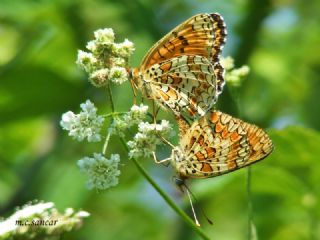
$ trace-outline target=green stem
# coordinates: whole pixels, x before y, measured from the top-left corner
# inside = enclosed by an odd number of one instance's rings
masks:
[[[115,107],[113,99],[112,91],[111,90],[110,83],[108,83],[107,86],[108,94],[110,102],[110,104],[112,112],[113,114],[115,111]]]
[[[251,193],[251,168],[249,165],[247,168],[246,185],[247,194],[248,208],[248,227],[247,232],[248,236],[248,240],[250,240],[252,239],[254,223],[253,222],[253,209]]]
[[[105,142],[103,148],[103,149],[102,153],[103,151],[103,155],[105,155],[107,150],[108,145],[110,137],[110,133],[108,133],[108,135],[106,137]]]
[[[254,225],[253,218],[253,206],[251,192],[251,172],[252,170],[250,166],[247,166],[246,169],[247,170],[246,175],[246,188],[247,196],[248,212],[247,239],[250,240],[252,239],[254,228],[253,230]],[[237,90],[236,87],[230,86],[230,94],[236,106],[237,112],[237,117],[241,118],[241,113],[239,101],[239,95]]]
[[[159,186],[151,177],[146,171],[143,166],[139,163],[139,161],[134,158],[132,158],[133,163],[134,163],[138,170],[146,179],[161,196],[172,209],[190,226],[198,235],[204,239],[210,239],[202,230],[199,226],[197,226],[193,220],[182,210],[177,206],[174,202]],[[127,151],[129,151],[128,147],[124,138],[120,137],[120,139],[123,145]]]
[[[134,158],[132,158],[133,163],[134,163],[138,170],[146,179],[153,187],[162,197],[173,210],[191,227],[198,235],[204,239],[209,239],[209,237],[203,232],[201,228],[196,225],[192,219],[182,210],[177,206],[174,202],[157,184],[146,171],[140,163]],[[113,113],[115,110],[115,108],[112,93],[110,86],[108,83],[107,87],[110,103],[111,108]],[[127,152],[129,152],[129,151],[128,147],[124,138],[119,136],[120,139],[123,145]],[[106,146],[109,140],[109,138],[108,140],[109,134],[106,139],[105,145],[103,151],[106,151]]]
[[[308,221],[310,221],[309,228],[310,240],[316,240],[317,238],[316,230],[317,228],[317,219],[314,209],[310,209],[309,212],[309,216],[310,220]]]
[[[106,114],[100,116],[107,118],[108,117],[112,117],[120,115],[123,115],[127,113],[128,112],[113,112]]]

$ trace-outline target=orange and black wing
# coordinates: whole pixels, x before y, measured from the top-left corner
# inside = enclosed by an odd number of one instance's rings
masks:
[[[180,146],[186,157],[185,161],[178,169],[180,175],[192,178],[204,178],[217,176],[242,168],[265,158],[273,151],[273,143],[267,134],[260,128],[224,113],[217,111],[211,111],[197,121],[194,122],[181,140]]]
[[[207,58],[211,63],[215,63],[219,61],[219,55],[225,42],[227,33],[223,18],[218,13],[214,13],[210,14],[199,14],[192,17],[176,27],[153,46],[145,56],[140,67],[140,71],[143,71],[153,65],[178,56],[185,55],[198,55]]]

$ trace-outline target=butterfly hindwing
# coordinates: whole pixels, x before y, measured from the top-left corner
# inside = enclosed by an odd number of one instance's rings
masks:
[[[149,83],[150,89],[149,93],[151,98],[157,100],[160,104],[172,109],[176,116],[184,112],[192,118],[204,115],[212,106],[216,102],[218,94],[217,83],[222,77],[223,71],[218,63],[214,65],[209,62],[207,58],[200,56],[190,56],[181,56],[168,60],[156,65],[150,69],[146,70],[143,74],[143,78]]]
[[[177,166],[177,170],[181,176],[196,178],[202,178],[218,176],[238,169],[247,166],[264,158],[272,152],[273,148],[272,142],[266,133],[261,129],[254,125],[250,124],[226,114],[216,111],[211,111],[197,121],[194,122],[181,140],[180,144],[181,152],[185,155],[185,160],[180,162]]]

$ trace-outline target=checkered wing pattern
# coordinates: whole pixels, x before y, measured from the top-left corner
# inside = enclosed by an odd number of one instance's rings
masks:
[[[150,97],[157,100],[160,104],[169,108],[177,115],[185,111],[190,117],[194,117],[198,115],[204,115],[206,111],[212,107],[217,97],[215,88],[217,79],[216,75],[222,78],[223,70],[219,64],[212,65],[207,58],[195,55],[197,56],[179,56],[155,65],[154,67],[146,71],[143,77],[145,79],[150,79]]]
[[[192,124],[190,128],[184,131],[185,133],[180,142],[179,152],[174,154],[172,161],[179,175],[186,178],[203,178],[212,177],[224,174],[252,164],[268,156],[273,151],[273,145],[271,140],[265,132],[258,127],[218,111],[211,111],[197,121]]]
[[[217,14],[198,14],[179,25],[152,47],[145,57],[140,67],[133,70],[133,80],[137,88],[141,90],[144,96],[154,99],[161,105],[170,109],[177,115],[185,113],[192,118],[204,115],[216,101],[218,96],[221,92],[224,84],[224,71],[219,62],[219,55],[225,41],[226,33],[224,22],[221,16]]]

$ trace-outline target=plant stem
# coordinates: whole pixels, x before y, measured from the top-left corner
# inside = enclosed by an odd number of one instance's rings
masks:
[[[110,133],[108,133],[108,135],[106,137],[105,142],[103,148],[103,152],[102,150],[103,155],[105,155],[107,150],[108,145],[110,137]]]
[[[247,168],[246,185],[247,194],[248,208],[248,226],[247,230],[248,238],[246,239],[250,240],[252,239],[254,223],[253,222],[253,208],[251,194],[251,168],[249,165]]]
[[[138,170],[147,180],[173,210],[191,227],[198,235],[204,239],[210,239],[202,230],[199,226],[197,226],[193,220],[182,210],[177,206],[174,202],[159,186],[146,171],[143,166],[139,163],[139,161],[134,158],[132,158],[133,163],[134,163]],[[128,152],[129,150],[124,139],[125,138],[120,137],[120,139],[123,145]]]
[[[120,115],[123,115],[127,113],[128,112],[113,112],[106,114],[100,116],[107,118],[108,117],[112,117]]]
[[[133,163],[134,163],[138,170],[146,179],[161,196],[174,211],[203,239],[210,239],[202,230],[201,228],[197,226],[191,218],[182,210],[177,206],[174,202],[159,186],[151,177],[146,171],[140,163],[134,158],[132,158]],[[110,84],[107,85],[107,86],[110,103],[111,108],[113,113],[114,111],[115,113],[115,108],[112,93],[110,86]],[[127,152],[129,152],[128,145],[127,147],[126,141],[124,138],[119,136],[120,139],[123,145]],[[109,135],[108,135],[105,143],[104,150],[102,151],[106,151],[105,146],[106,148],[107,143],[109,140]]]
[[[248,214],[248,220],[247,225],[248,223],[247,230],[247,239],[250,240],[251,240],[253,235],[256,234],[252,231],[254,231],[253,212],[253,208],[251,192],[251,170],[252,170],[250,166],[247,166],[246,169],[246,190],[247,194]],[[236,87],[230,86],[230,94],[232,98],[235,103],[237,111],[237,117],[241,118],[241,113],[239,101],[239,95]]]
[[[108,94],[110,102],[110,105],[112,113],[116,112],[115,111],[115,107],[113,99],[112,91],[111,90],[110,83],[108,83],[107,86]]]

